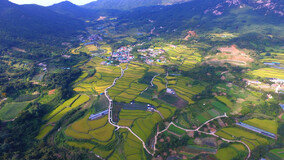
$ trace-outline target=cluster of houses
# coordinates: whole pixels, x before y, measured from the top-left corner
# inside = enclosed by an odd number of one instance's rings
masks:
[[[160,56],[160,55],[165,53],[165,50],[161,49],[154,49],[150,48],[148,49],[141,49],[137,50],[141,55],[141,59],[144,59],[145,61],[145,63],[149,64],[153,64],[154,62],[165,63],[166,63],[166,58],[164,56]]]
[[[84,46],[94,44],[99,41],[102,41],[103,39],[100,35],[96,34],[92,34],[87,38],[86,39],[83,35],[79,35],[78,38],[83,44],[84,42]]]
[[[134,59],[134,57],[131,53],[131,52],[133,48],[132,47],[128,47],[122,46],[124,47],[119,47],[121,48],[117,49],[117,51],[112,53],[111,57],[107,57],[109,61],[110,59],[111,61],[109,62],[115,61],[119,61],[121,63],[127,63],[132,60]]]
[[[47,71],[47,64],[43,63],[39,63],[38,66],[42,67],[43,71]]]
[[[166,91],[166,93],[174,95],[177,93],[172,89],[170,88],[167,88]]]

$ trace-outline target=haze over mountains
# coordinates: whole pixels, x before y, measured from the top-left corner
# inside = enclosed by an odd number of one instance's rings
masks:
[[[89,3],[83,6],[84,8],[99,9],[112,9],[127,10],[135,8],[148,6],[163,5],[171,5],[175,4],[180,3],[191,1],[192,0],[100,0]]]

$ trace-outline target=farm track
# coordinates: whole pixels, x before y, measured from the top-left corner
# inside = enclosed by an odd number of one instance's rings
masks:
[[[121,126],[114,123],[112,119],[112,100],[108,94],[108,90],[114,86],[119,78],[120,80],[124,75],[125,72],[128,68],[128,64],[127,67],[124,69],[121,68],[121,76],[114,79],[113,84],[107,88],[105,90],[105,95],[107,98],[109,102],[109,103],[108,122],[112,125],[118,129],[115,130],[119,130],[121,128],[126,129],[130,132],[137,138],[142,142],[143,147],[150,155],[154,156],[156,150],[157,139],[158,135],[168,130],[171,125],[172,125],[178,128],[187,132],[190,131],[198,132],[201,133],[214,136],[219,138],[229,143],[233,143],[236,142],[241,143],[244,145],[245,145],[249,152],[247,158],[246,156],[246,160],[251,156],[251,151],[247,144],[244,143],[244,142],[237,140],[229,140],[221,137],[215,134],[215,132],[210,133],[201,131],[199,131],[200,129],[201,128],[208,123],[216,119],[221,118],[228,117],[226,114],[226,113],[223,115],[215,117],[207,121],[201,125],[197,128],[193,130],[194,129],[186,129],[179,126],[178,126],[172,122],[163,130],[157,132],[154,138],[154,151],[152,152],[149,151],[144,141],[127,126]],[[168,84],[168,82],[166,78],[168,75],[168,74],[167,72],[165,79],[167,83],[166,84],[166,88]],[[155,77],[152,78],[151,84],[152,86],[152,81],[153,81]]]
[[[160,74],[156,75],[155,75],[150,82],[150,85],[144,90],[140,93],[141,96],[144,92],[148,90],[150,86],[153,87],[154,86],[153,82],[156,77],[160,75]]]
[[[168,130],[171,125],[172,125],[178,128],[187,132],[191,131],[205,134],[209,135],[222,139],[222,140],[227,142],[230,143],[241,143],[247,148],[249,152],[247,158],[246,156],[246,160],[250,158],[251,154],[251,151],[248,145],[242,141],[238,140],[231,140],[223,138],[215,134],[215,132],[210,133],[202,131],[199,131],[200,129],[201,128],[208,123],[216,119],[221,118],[228,117],[225,112],[225,114],[224,115],[218,116],[207,121],[198,127],[199,128],[193,129],[186,129],[179,126],[173,123],[174,122],[169,123],[169,125],[163,130],[159,132],[159,130],[155,136],[154,141],[154,153],[157,149],[156,148],[157,139],[158,135]]]

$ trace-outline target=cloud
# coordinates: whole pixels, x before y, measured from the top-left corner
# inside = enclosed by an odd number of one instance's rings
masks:
[[[18,4],[36,4],[44,6],[48,6],[61,2],[66,0],[9,0],[12,2]],[[68,0],[71,2],[78,5],[83,5],[93,1],[96,1],[94,0]]]

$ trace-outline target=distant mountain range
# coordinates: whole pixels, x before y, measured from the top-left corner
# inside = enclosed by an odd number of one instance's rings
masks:
[[[92,2],[81,7],[92,9],[111,9],[124,10],[128,10],[140,7],[155,6],[159,5],[164,6],[178,4],[187,2],[192,1],[199,1],[201,4],[203,0],[99,0]],[[208,8],[208,11],[212,10],[216,14],[221,14],[221,13],[224,8],[224,7],[237,6],[242,7],[249,6],[254,10],[260,10],[264,11],[268,13],[272,12],[279,15],[284,16],[284,12],[283,7],[284,1],[282,0],[211,0],[219,3],[215,6],[211,6],[211,8]]]
[[[14,45],[19,42],[26,41],[37,41],[35,42],[45,41],[45,43],[54,41],[53,36],[56,40],[73,34],[78,30],[84,29],[84,23],[80,20],[70,17],[66,15],[56,13],[45,7],[40,6],[36,5],[19,5],[12,3],[7,0],[1,0],[0,3],[0,49]]]
[[[78,6],[68,1],[63,1],[63,2],[50,6],[47,8],[59,14],[63,14],[70,17],[82,19],[95,19],[99,17],[101,15],[107,16],[111,16],[115,14],[117,15],[121,12],[117,10],[105,9],[92,9],[84,8],[80,6]]]
[[[88,19],[92,20],[102,16],[117,17],[119,22],[127,22],[127,23],[147,31],[156,27],[155,32],[159,33],[168,34],[175,31],[177,35],[189,29],[204,31],[213,30],[222,30],[234,32],[253,32],[277,34],[283,37],[283,19],[284,13],[283,0],[99,0],[83,6],[77,6],[67,1],[48,7],[44,7],[36,5],[19,5],[12,3],[7,0],[0,0],[0,49],[4,46],[12,46],[15,41],[19,42],[21,38],[30,41],[38,41],[43,40],[55,43],[51,37],[59,38],[71,36],[78,31],[84,30],[86,26],[84,21]]]
[[[150,6],[163,5],[172,5],[174,4],[187,2],[192,0],[98,0],[93,2],[92,2],[83,6],[84,8],[95,9],[110,9],[125,10],[134,9],[134,8]]]

